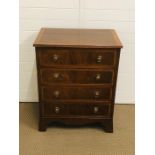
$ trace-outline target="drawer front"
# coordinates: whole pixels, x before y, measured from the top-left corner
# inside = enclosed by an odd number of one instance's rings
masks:
[[[109,105],[107,104],[104,105],[103,103],[101,104],[77,104],[73,103],[69,104],[70,103],[63,104],[59,104],[61,103],[55,104],[56,103],[48,104],[46,103],[42,105],[44,110],[43,111],[43,115],[46,116],[53,116],[55,115],[59,116],[63,115],[62,116],[66,115],[71,116],[72,114],[72,116],[76,115],[83,116],[81,115],[86,116],[88,115],[93,116],[110,116],[110,103]]]
[[[44,84],[79,84],[91,84],[96,83],[101,84],[103,83],[108,84],[112,84],[113,82],[113,71],[111,70],[107,70],[107,71],[99,69],[95,70],[87,70],[85,69],[81,70],[75,69],[77,70],[59,69],[41,69],[40,71],[41,83]]]
[[[42,48],[44,49],[40,49],[39,56],[39,64],[42,66],[59,66],[64,67],[68,65],[74,65],[72,66],[79,65],[93,65],[102,66],[104,65],[109,66],[113,66],[115,65],[116,53],[114,49],[74,49],[50,48]],[[90,67],[92,66],[87,66]]]
[[[42,101],[62,100],[70,100],[74,99],[79,100],[77,99],[82,100],[82,99],[86,100],[111,100],[112,98],[112,88],[110,87],[92,86],[81,86],[77,87],[73,86],[68,86],[64,87],[60,86],[54,86],[48,87],[44,86],[43,88],[42,86],[42,98],[41,96]]]

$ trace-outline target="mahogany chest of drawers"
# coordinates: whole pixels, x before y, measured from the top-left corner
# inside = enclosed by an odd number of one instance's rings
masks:
[[[113,132],[113,118],[115,95],[116,83],[119,60],[120,52],[122,45],[115,31],[110,29],[64,29],[42,28],[33,45],[35,46],[37,63],[39,98],[39,131],[45,131],[50,122],[55,121],[73,125],[81,125],[91,123],[97,123],[101,124],[106,132]]]

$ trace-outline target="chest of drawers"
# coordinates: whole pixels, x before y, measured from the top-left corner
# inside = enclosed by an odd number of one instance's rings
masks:
[[[73,125],[81,125],[91,123],[97,123],[101,124],[106,132],[113,132],[113,118],[115,94],[117,74],[119,61],[120,51],[122,45],[114,30],[106,29],[64,29],[42,28],[39,33],[33,45],[35,46],[37,63],[39,99],[39,131],[45,131],[51,121],[55,121]]]

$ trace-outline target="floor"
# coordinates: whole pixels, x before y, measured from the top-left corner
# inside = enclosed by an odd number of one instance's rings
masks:
[[[114,122],[114,133],[105,133],[103,129],[99,126],[94,125],[90,126],[78,127],[68,127],[63,125],[57,124],[53,124],[55,125],[49,127],[46,132],[38,132],[38,104],[34,103],[21,103],[20,106],[20,155],[134,155],[134,141],[135,143],[134,134],[134,105],[115,105]]]

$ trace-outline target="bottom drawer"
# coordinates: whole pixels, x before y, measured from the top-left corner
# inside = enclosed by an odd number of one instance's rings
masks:
[[[64,116],[69,115],[74,115],[89,116],[87,115],[93,116],[91,115],[98,116],[110,116],[110,106],[111,108],[110,104],[96,103],[98,104],[82,103],[83,104],[76,103],[72,104],[74,103],[66,103],[68,104],[61,103],[63,104],[59,103],[57,104],[44,103],[46,104],[42,104],[43,112],[43,116],[50,116],[57,115],[59,116],[66,115]]]

